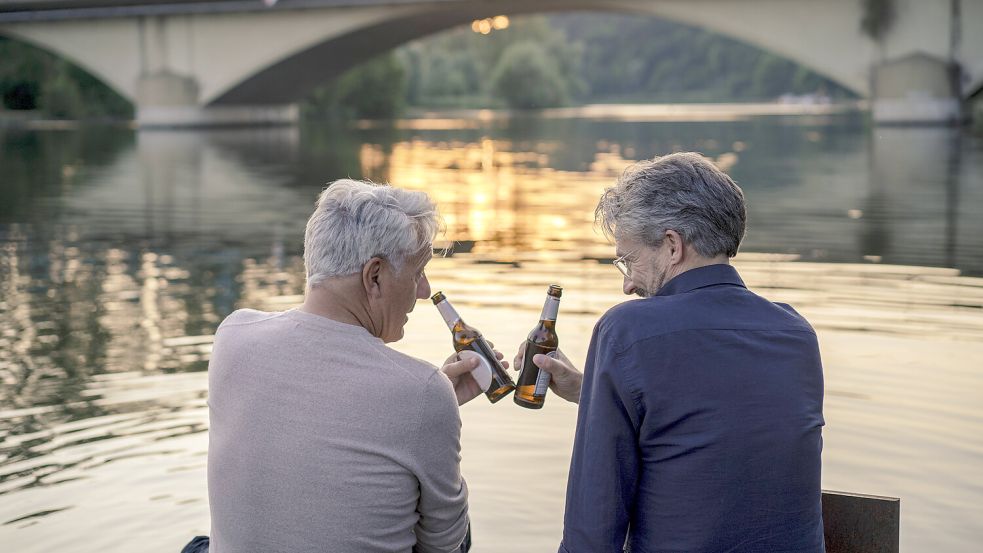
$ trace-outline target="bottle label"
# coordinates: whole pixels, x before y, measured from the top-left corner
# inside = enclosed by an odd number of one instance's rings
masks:
[[[548,295],[545,302],[540,320],[550,320],[555,321],[557,318],[560,300],[561,299]]]
[[[549,384],[551,380],[551,375],[549,372],[540,369],[537,377],[533,394],[535,396],[544,396],[548,389]],[[547,356],[555,359],[556,355],[555,351],[546,354]]]
[[[482,355],[470,350],[463,350],[458,353],[458,357],[463,360],[473,357],[478,359],[479,363],[477,367],[471,371],[472,376],[478,384],[482,392],[487,392],[491,385],[492,379],[492,368],[489,362]]]

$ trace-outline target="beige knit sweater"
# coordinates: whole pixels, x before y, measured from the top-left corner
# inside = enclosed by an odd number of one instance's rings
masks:
[[[463,539],[468,525],[466,485],[460,473],[460,418],[455,395],[449,380],[430,364],[392,350],[364,329],[296,310],[280,313],[240,310],[230,315],[217,330],[209,370],[209,404],[210,416],[208,470],[212,553],[390,552],[453,552]]]

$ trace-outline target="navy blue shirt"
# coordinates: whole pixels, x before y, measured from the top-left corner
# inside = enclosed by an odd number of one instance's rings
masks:
[[[561,553],[633,552],[797,552],[820,553],[824,550],[820,490],[823,377],[817,338],[810,324],[788,305],[773,303],[750,292],[731,265],[713,265],[688,271],[670,280],[654,297],[626,302],[609,310],[596,325],[588,353],[569,478]]]

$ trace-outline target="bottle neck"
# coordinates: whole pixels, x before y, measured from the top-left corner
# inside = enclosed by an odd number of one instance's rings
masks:
[[[541,320],[546,320],[555,321],[557,317],[559,307],[560,299],[548,294],[542,311]]]
[[[445,299],[436,305],[438,310],[448,327],[448,328],[453,329],[456,323],[462,319],[448,300]]]

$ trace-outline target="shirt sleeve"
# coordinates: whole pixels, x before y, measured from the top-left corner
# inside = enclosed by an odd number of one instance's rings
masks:
[[[422,412],[419,431],[417,476],[420,487],[418,509],[419,518],[414,530],[417,540],[413,553],[440,553],[456,551],[464,540],[468,529],[468,490],[460,471],[460,442],[461,422],[456,397],[449,381],[441,372],[435,371],[426,388],[422,402]]]
[[[588,353],[567,489],[563,536],[559,551],[567,553],[622,552],[635,499],[640,462],[637,440],[638,414],[626,382],[618,376],[622,369],[603,320],[595,328]]]

